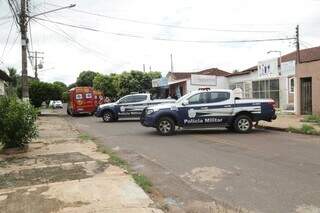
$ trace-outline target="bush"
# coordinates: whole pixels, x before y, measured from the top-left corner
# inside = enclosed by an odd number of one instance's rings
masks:
[[[37,136],[37,128],[35,123],[37,116],[37,111],[34,107],[27,103],[25,103],[14,97],[0,97],[0,142],[3,146],[3,148],[12,148],[23,147],[27,144],[34,138]]]
[[[306,116],[303,120],[303,122],[309,122],[316,123],[320,124],[320,116],[318,115],[310,115]]]

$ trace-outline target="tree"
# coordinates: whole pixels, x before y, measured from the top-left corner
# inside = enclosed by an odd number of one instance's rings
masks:
[[[84,71],[80,73],[77,79],[76,84],[78,86],[88,86],[92,87],[93,85],[93,81],[95,77],[98,73],[91,71]]]
[[[76,83],[71,83],[73,84],[68,85],[67,89],[69,90],[77,86]]]
[[[13,87],[17,87],[18,77],[16,69],[12,67],[8,67],[9,75],[9,76],[11,79],[10,86]]]
[[[96,90],[103,92],[104,95],[111,98],[115,98],[117,97],[116,82],[116,74],[107,75],[97,74],[93,81],[93,88]]]

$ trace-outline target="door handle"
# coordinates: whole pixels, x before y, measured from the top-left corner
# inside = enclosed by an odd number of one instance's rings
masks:
[[[231,105],[225,105],[224,108],[231,108]]]
[[[207,107],[201,107],[200,109],[204,110],[209,108]]]

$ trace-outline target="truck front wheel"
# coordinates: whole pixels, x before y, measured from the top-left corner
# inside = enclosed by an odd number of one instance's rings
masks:
[[[103,113],[102,118],[104,122],[110,122],[114,121],[114,117],[112,112],[108,111],[107,111]]]
[[[252,125],[252,120],[249,116],[245,115],[238,115],[234,121],[234,125],[233,126],[235,131],[239,133],[249,133],[252,129],[253,123]]]
[[[162,119],[161,117],[157,123],[157,127],[156,125],[157,130],[160,134],[165,136],[172,135],[175,131],[175,123],[171,118],[167,117],[163,117]]]

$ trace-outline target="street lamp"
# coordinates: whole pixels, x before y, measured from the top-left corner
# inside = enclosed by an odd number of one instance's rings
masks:
[[[281,67],[282,59],[282,52],[278,50],[270,50],[272,51],[268,51],[267,54],[274,53],[279,53],[279,65],[280,63],[279,75],[281,75],[281,71],[282,71]]]

